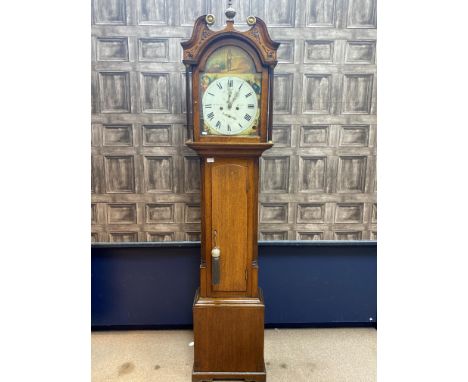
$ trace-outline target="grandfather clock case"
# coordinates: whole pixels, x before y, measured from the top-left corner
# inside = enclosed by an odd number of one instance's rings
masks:
[[[235,12],[230,6],[226,11],[226,26],[219,31],[209,28],[214,22],[214,15],[203,15],[196,20],[190,40],[183,42],[183,62],[186,68],[187,131],[188,137],[186,144],[200,155],[201,170],[201,246],[200,285],[195,295],[193,307],[194,339],[194,360],[192,381],[238,380],[255,381],[266,381],[264,358],[264,303],[262,292],[258,287],[258,270],[257,255],[259,159],[263,152],[273,146],[271,141],[273,90],[273,70],[277,63],[276,54],[279,43],[272,41],[262,20],[253,16],[247,17],[247,26],[242,32],[234,27]]]

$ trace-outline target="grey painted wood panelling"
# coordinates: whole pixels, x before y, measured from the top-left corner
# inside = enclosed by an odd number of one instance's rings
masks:
[[[272,38],[281,42],[275,77],[273,148],[265,153],[260,162],[259,238],[263,240],[365,240],[377,238],[376,169],[376,0],[234,0],[233,5],[237,11],[236,24],[247,29],[245,18],[251,14],[266,20]],[[185,73],[180,42],[190,37],[194,21],[200,14],[213,13],[217,20],[213,28],[221,28],[227,1],[210,0],[92,0],[92,142],[91,193],[92,242],[200,240],[200,174],[198,157],[185,146]]]

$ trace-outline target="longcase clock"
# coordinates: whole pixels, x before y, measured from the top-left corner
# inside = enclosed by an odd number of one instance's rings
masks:
[[[226,12],[227,20],[225,29],[215,31],[208,27],[214,23],[214,15],[205,15],[196,19],[191,39],[182,43],[184,63],[186,67],[186,85],[188,145],[201,156],[201,247],[200,286],[196,293],[193,308],[194,336],[194,360],[192,381],[230,380],[266,381],[264,358],[264,300],[258,285],[258,271],[257,254],[259,157],[271,146],[273,70],[277,63],[276,54],[279,43],[272,41],[263,20],[250,16],[247,20],[248,30],[240,31],[233,27],[235,12],[230,6]]]

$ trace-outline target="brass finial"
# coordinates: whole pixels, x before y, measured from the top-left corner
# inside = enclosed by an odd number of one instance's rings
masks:
[[[212,14],[208,14],[205,19],[206,23],[209,25],[213,25],[215,22],[215,16]]]
[[[236,12],[234,8],[232,8],[232,0],[229,0],[228,3],[228,7],[225,12],[225,14],[228,20],[233,20],[236,14]]]
[[[256,24],[256,17],[252,16],[248,16],[246,22],[247,20],[247,24],[250,26],[252,26]]]

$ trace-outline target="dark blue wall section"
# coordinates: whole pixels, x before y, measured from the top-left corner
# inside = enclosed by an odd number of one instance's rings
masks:
[[[376,324],[376,241],[343,241],[321,242],[259,242],[260,285],[264,293],[266,308],[265,323],[270,326],[363,325]],[[192,322],[192,306],[194,294],[198,285],[200,250],[199,243],[124,243],[118,244],[93,244],[92,249],[92,325],[94,329],[123,327],[128,328],[190,326]]]
[[[320,324],[327,324],[376,323],[376,243],[356,243],[345,245],[335,242],[330,244],[312,245],[297,242],[297,245],[281,245],[261,247],[259,262],[260,267],[259,284],[263,287],[266,307],[265,320],[267,324],[303,324],[307,325]]]

